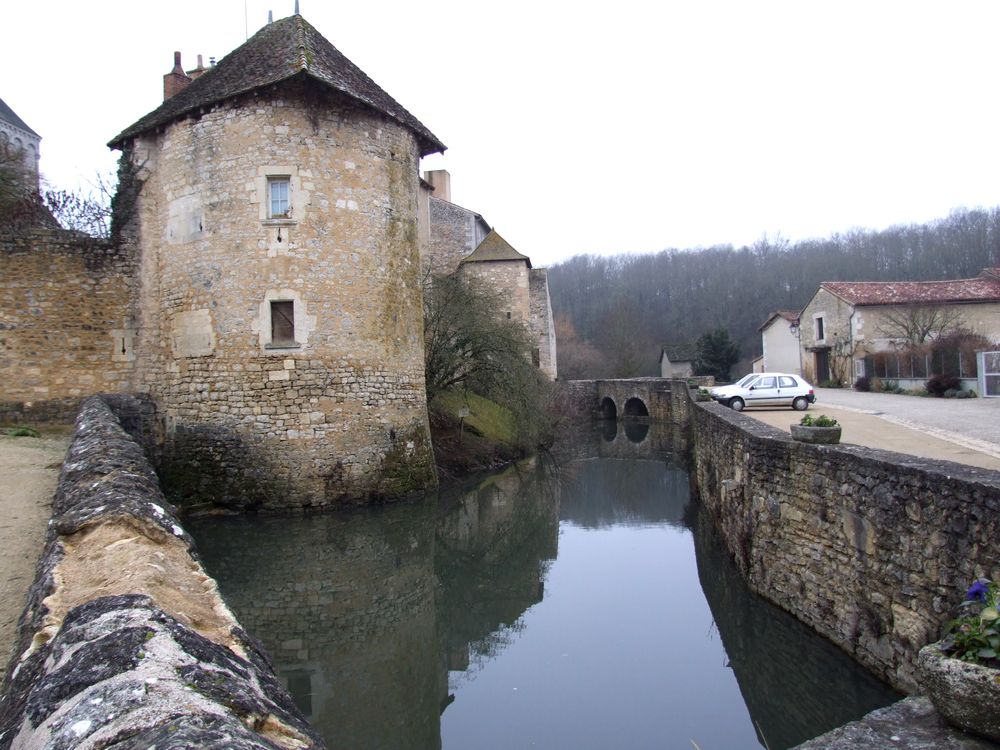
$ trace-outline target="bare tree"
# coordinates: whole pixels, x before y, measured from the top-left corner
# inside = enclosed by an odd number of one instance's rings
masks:
[[[41,196],[46,208],[64,229],[79,232],[97,238],[109,238],[111,228],[111,205],[115,190],[115,177],[98,174],[92,183],[90,192],[85,194],[63,190],[45,190]]]
[[[911,346],[920,346],[932,339],[947,335],[963,327],[964,322],[961,313],[949,306],[929,303],[925,304],[916,303],[888,309],[882,314],[882,318],[875,331],[882,337],[902,342]]]

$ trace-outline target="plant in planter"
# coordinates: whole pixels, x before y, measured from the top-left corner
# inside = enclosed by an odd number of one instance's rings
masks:
[[[698,388],[695,393],[695,397],[696,401],[703,402],[710,401],[711,397],[709,391],[705,388]]]
[[[841,435],[841,427],[837,420],[824,415],[816,417],[805,415],[798,425],[791,425],[790,431],[793,439],[802,442],[817,444],[834,444],[839,443]]]
[[[962,729],[996,741],[1000,741],[1000,676],[1000,615],[997,584],[981,577],[970,586],[962,603],[960,616],[948,624],[944,639],[922,648],[918,656],[919,679],[922,688],[942,716],[950,723]]]

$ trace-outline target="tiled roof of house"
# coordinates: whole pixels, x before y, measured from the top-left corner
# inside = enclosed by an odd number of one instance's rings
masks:
[[[979,277],[971,279],[913,282],[823,282],[821,286],[846,301],[857,306],[908,304],[959,303],[1000,301],[1000,275],[996,274],[997,269],[986,269]]]
[[[771,313],[763,324],[758,329],[758,331],[762,331],[766,328],[777,318],[782,318],[793,324],[799,322],[800,311],[796,310],[778,310]]]
[[[373,108],[409,129],[416,135],[422,155],[444,151],[445,147],[436,136],[340,52],[300,15],[293,15],[265,26],[246,42],[157,108],[123,131],[108,144],[112,148],[120,148],[124,142],[142,133],[227,99],[301,75],[321,83]]]
[[[531,267],[530,259],[516,250],[494,230],[491,230],[474,251],[463,259],[460,263],[500,261],[525,261],[530,269]]]
[[[40,138],[40,136],[36,133],[0,98],[0,120],[5,121],[14,126],[35,136]]]
[[[670,362],[674,363],[694,361],[697,357],[698,348],[696,343],[683,343],[681,344],[663,344],[661,351],[661,360],[664,354]]]

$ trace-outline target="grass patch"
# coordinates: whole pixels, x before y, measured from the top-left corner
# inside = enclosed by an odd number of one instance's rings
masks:
[[[516,428],[513,416],[510,411],[496,403],[469,391],[452,390],[438,394],[432,402],[430,408],[458,421],[461,410],[468,409],[468,416],[464,417],[464,429],[490,441],[511,445],[516,442]]]
[[[41,437],[41,433],[37,429],[27,426],[14,426],[0,429],[0,434],[11,437],[28,437],[37,438]]]
[[[429,408],[435,460],[440,478],[445,481],[479,471],[496,469],[524,456],[524,452],[516,446],[516,424],[510,411],[494,402],[470,392],[457,390],[440,393],[434,398]],[[463,418],[458,415],[468,409],[468,416]]]

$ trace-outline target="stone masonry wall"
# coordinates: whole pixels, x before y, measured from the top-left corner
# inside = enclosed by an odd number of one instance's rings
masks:
[[[821,287],[800,315],[799,344],[801,349],[803,378],[814,384],[818,381],[816,369],[816,355],[809,348],[825,346],[832,347],[841,342],[849,342],[851,335],[851,306]],[[815,315],[821,315],[823,319],[824,337],[817,341]],[[853,372],[849,362],[845,377],[853,381]],[[831,370],[834,366],[832,361],[835,354],[830,351]]]
[[[984,575],[996,580],[1000,572],[1000,473],[855,446],[814,446],[796,442],[784,433],[716,404],[691,404],[695,467],[701,499],[752,589],[791,612],[844,649],[885,680],[904,691],[915,689],[915,657],[920,647],[936,639],[972,580]]]
[[[474,212],[445,200],[429,196],[429,225],[428,256],[425,260],[435,274],[449,274],[455,272],[463,258],[472,252],[486,236],[488,229],[482,219]]]
[[[150,395],[164,418],[163,473],[167,493],[179,498],[208,494],[224,504],[269,508],[310,506],[403,494],[435,483],[424,392],[421,301],[417,231],[417,150],[413,133],[364,107],[307,85],[290,84],[225,104],[136,141],[127,154],[143,182],[130,235],[142,250],[136,390]],[[273,301],[293,304],[294,342],[272,341]],[[275,176],[289,181],[290,208],[287,216],[269,217],[267,184]]]
[[[161,493],[156,478],[139,445],[124,431],[106,401],[93,397],[83,405],[60,478],[44,550],[19,628],[18,641],[5,677],[0,712],[0,749],[23,748],[134,750],[138,748],[320,748],[324,746],[278,682],[262,647],[242,630],[195,556],[192,542]],[[131,418],[143,411],[139,405],[120,398],[116,402]]]
[[[546,273],[545,269],[529,269],[530,322],[532,335],[539,353],[538,367],[551,379],[557,379],[557,365],[556,336]]]
[[[521,259],[510,261],[492,261],[464,263],[460,268],[461,275],[465,278],[478,279],[487,288],[501,296],[505,306],[498,310],[499,314],[521,322],[526,326],[530,326],[529,280],[527,263]]]
[[[4,382],[0,402],[0,420],[73,419],[83,398],[95,393],[125,390],[131,374],[134,356],[130,306],[135,267],[134,256],[107,243],[60,230],[36,230],[15,236],[5,236],[0,244],[0,378]]]

